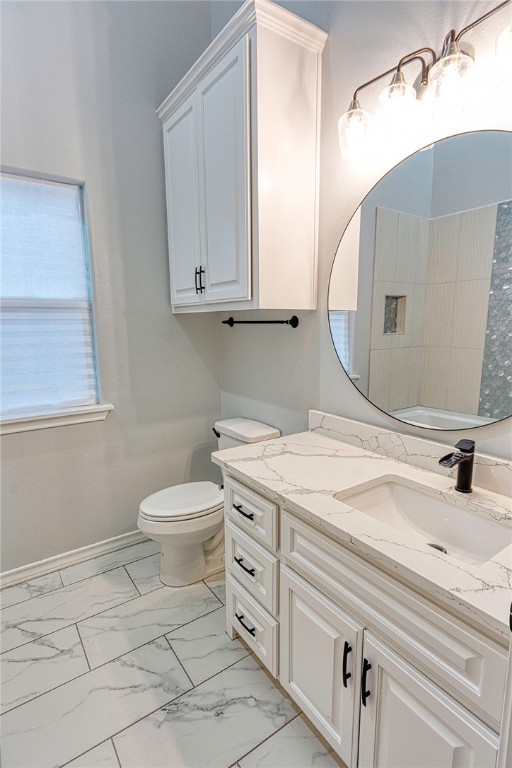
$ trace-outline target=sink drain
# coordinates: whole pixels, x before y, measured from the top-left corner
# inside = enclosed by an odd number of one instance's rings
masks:
[[[433,548],[443,553],[448,554],[447,550],[442,546],[438,544],[434,543],[427,543],[428,546]]]

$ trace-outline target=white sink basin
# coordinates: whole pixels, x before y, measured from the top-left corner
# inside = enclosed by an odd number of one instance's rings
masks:
[[[447,555],[472,563],[485,562],[509,545],[511,541],[511,529],[505,525],[484,518],[475,513],[459,507],[440,497],[422,485],[392,475],[334,494],[334,498],[375,519],[392,527],[396,530],[421,535],[424,544],[434,545],[434,549],[442,548]]]

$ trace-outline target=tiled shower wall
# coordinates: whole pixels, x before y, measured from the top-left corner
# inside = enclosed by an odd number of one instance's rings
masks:
[[[493,205],[431,220],[429,238],[429,266],[427,276],[422,386],[420,392],[420,403],[426,406],[477,415],[478,408],[493,256],[497,206]]]
[[[422,335],[428,251],[428,219],[379,207],[377,211],[370,353],[369,398],[384,410],[390,411],[418,404],[421,375],[423,347]],[[386,296],[403,296],[405,303],[405,321],[403,331],[395,334],[385,333],[384,325]]]
[[[497,206],[493,205],[453,215],[429,219],[380,208],[377,213],[370,363],[369,398],[387,411],[419,405],[474,414],[478,413],[481,377],[495,240]],[[402,333],[384,334],[384,304],[386,295],[406,297],[405,326]],[[510,263],[510,254],[501,254],[502,269],[495,269],[496,279],[501,285]],[[495,328],[503,325],[503,289],[496,303]],[[492,372],[498,345],[490,334],[489,343],[489,365]],[[501,253],[506,250],[506,242],[510,243],[510,232],[503,226]]]

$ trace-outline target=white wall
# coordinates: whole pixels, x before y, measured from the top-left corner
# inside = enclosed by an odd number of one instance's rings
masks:
[[[486,132],[476,135],[459,136],[456,141],[441,142],[435,147],[433,173],[434,174],[431,217],[433,218],[469,210],[512,199],[512,144],[509,133]]]
[[[396,64],[404,53],[426,45],[439,49],[444,36],[452,27],[458,30],[494,6],[495,2],[405,2],[383,0],[351,2],[324,2],[320,0],[300,0],[281,4],[329,33],[323,60],[321,159],[319,310],[315,313],[300,313],[300,327],[294,331],[285,326],[271,333],[257,328],[221,329],[222,371],[222,412],[226,417],[239,412],[268,421],[288,433],[307,428],[307,408],[317,408],[377,425],[397,428],[404,432],[440,438],[440,433],[401,424],[374,408],[358,391],[345,375],[337,359],[329,334],[326,303],[330,268],[343,230],[362,199],[376,182],[400,157],[360,170],[341,160],[338,149],[337,120],[347,108],[353,92],[357,86]],[[480,450],[502,456],[512,456],[510,420],[473,431],[465,431],[463,436],[474,437]],[[494,49],[494,40],[507,21],[506,11],[488,20],[466,37],[466,41],[482,55]],[[217,33],[241,3],[214,2],[212,10],[212,30]],[[371,103],[385,83],[381,83],[364,93],[364,99]],[[450,445],[457,439],[457,432],[443,434],[443,440]],[[475,120],[479,127],[496,128],[502,126],[479,124],[486,116],[478,115]]]
[[[154,110],[207,46],[212,36],[209,2],[5,2],[2,8],[2,163],[21,169],[86,181],[93,249],[101,377],[104,398],[116,406],[105,422],[63,427],[7,436],[2,439],[2,571],[135,530],[139,502],[146,494],[165,486],[210,474],[211,426],[220,410],[218,316],[171,316],[169,300],[161,126]]]

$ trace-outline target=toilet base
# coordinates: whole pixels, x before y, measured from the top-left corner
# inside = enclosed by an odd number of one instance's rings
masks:
[[[203,545],[199,544],[186,547],[168,547],[162,546],[160,562],[160,579],[164,585],[174,587],[179,587],[188,585],[199,581],[206,577],[207,572]]]
[[[202,534],[198,532],[194,535],[161,537],[160,579],[164,585],[175,587],[185,586],[200,581],[205,578],[224,569],[224,532],[222,522],[223,510],[220,510],[213,525],[205,530],[211,536],[204,542]]]
[[[176,587],[186,586],[200,581],[217,573],[223,572],[225,567],[224,555],[205,559],[203,555],[203,562],[201,563],[200,558],[196,558],[192,568],[189,561],[185,566],[176,567],[176,561],[174,560],[175,565],[172,565],[173,558],[165,557],[163,552],[161,552],[159,577],[161,582],[167,586]],[[165,574],[164,567],[169,567],[169,571]]]

